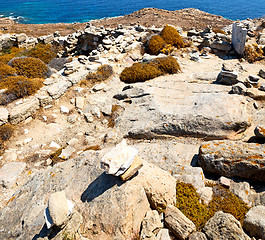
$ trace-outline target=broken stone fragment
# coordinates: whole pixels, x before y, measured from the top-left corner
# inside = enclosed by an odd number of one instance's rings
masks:
[[[122,174],[130,167],[138,152],[138,150],[132,147],[128,146],[127,145],[126,140],[122,140],[122,142],[120,143],[103,157],[101,162],[101,166],[108,174],[112,174],[113,175],[118,176]]]
[[[65,196],[65,191],[60,191],[62,192],[56,192],[52,194],[49,198],[48,203],[48,208],[50,216],[54,225],[59,226],[60,226],[66,221],[68,213],[68,208],[66,194]]]
[[[125,172],[121,175],[120,176],[123,181],[125,181],[129,179],[143,166],[143,162],[142,159],[138,156],[136,156],[131,165]]]
[[[44,214],[45,219],[46,223],[48,229],[52,227],[53,225],[60,226],[64,224],[69,216],[73,213],[74,204],[66,198],[65,191],[59,191],[61,192],[56,192],[52,194],[49,198],[48,203],[48,207],[45,209]]]
[[[182,213],[179,209],[172,205],[168,205],[166,210],[165,213],[165,223],[168,228],[172,230],[172,231],[178,239],[183,240],[187,239],[190,234],[196,230],[196,228],[195,224]]]

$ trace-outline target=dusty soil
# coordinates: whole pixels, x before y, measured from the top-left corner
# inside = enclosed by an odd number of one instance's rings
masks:
[[[91,21],[92,25],[98,26],[111,27],[116,27],[118,23],[129,26],[129,25],[133,26],[139,24],[148,27],[152,26],[161,27],[167,24],[169,24],[184,28],[186,30],[191,28],[191,26],[197,29],[204,29],[207,25],[211,25],[215,28],[219,28],[220,29],[232,23],[232,20],[226,19],[220,16],[210,14],[193,8],[171,11],[153,8],[145,8],[140,10],[124,16]],[[69,23],[47,24],[22,24],[16,23],[9,19],[0,19],[0,29],[2,33],[25,33],[29,36],[33,36],[36,37],[45,35],[52,34],[56,31],[58,31],[64,36],[72,33],[78,30],[85,29],[86,23]]]

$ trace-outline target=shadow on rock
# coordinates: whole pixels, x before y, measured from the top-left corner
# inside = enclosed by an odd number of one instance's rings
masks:
[[[90,202],[94,199],[98,197],[108,190],[110,189],[117,184],[119,186],[123,185],[123,181],[118,177],[108,174],[107,174],[104,172],[96,179],[91,183],[83,193],[81,197],[81,200],[84,202]]]

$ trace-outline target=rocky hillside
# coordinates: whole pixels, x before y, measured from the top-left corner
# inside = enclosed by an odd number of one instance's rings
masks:
[[[115,22],[109,22],[109,28],[97,27],[97,21],[86,24],[82,29],[67,35],[56,32],[38,37],[21,33],[1,35],[0,78],[0,141],[1,145],[0,170],[0,239],[103,239],[139,239],[168,240],[265,239],[265,190],[264,186],[265,160],[264,146],[265,142],[265,64],[264,60],[265,24],[260,20],[244,20],[232,26],[223,21],[217,28],[208,27],[203,29],[198,25],[187,31],[177,24],[173,27],[165,28],[145,25],[125,26],[119,21],[118,26],[110,27]],[[145,9],[122,18],[127,19],[138,14],[140,19],[151,12],[167,14],[165,10]],[[182,10],[188,20],[199,10]],[[206,23],[210,23],[210,15],[199,13],[209,18]],[[159,55],[150,54],[155,49]]]

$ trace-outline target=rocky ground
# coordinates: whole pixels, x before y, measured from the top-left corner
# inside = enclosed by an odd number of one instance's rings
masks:
[[[65,38],[46,36],[38,40],[65,43],[65,53],[72,61],[44,81],[45,85],[36,95],[15,102],[1,108],[1,122],[8,121],[16,126],[15,132],[1,158],[0,180],[1,186],[0,239],[137,239],[139,231],[142,239],[264,239],[265,193],[264,183],[265,161],[264,141],[265,73],[265,61],[261,60],[251,64],[237,56],[231,48],[231,25],[225,34],[216,34],[211,30],[199,31],[215,19],[213,25],[219,28],[229,25],[230,21],[192,9],[172,12],[154,9],[145,9],[124,17],[93,22],[90,26]],[[183,70],[178,74],[162,76],[142,83],[126,84],[120,81],[119,76],[122,70],[135,62],[148,61],[155,57],[148,54],[143,54],[141,41],[149,35],[153,20],[159,26],[164,25],[169,15],[176,20],[176,27],[185,27],[197,15],[204,20],[194,23],[197,30],[180,31],[184,39],[191,42],[192,46],[172,52]],[[242,225],[229,213],[217,212],[206,224],[201,232],[196,232],[195,224],[176,208],[176,180],[193,184],[202,199],[209,203],[213,194],[213,185],[218,183],[229,189],[251,207]],[[111,150],[115,160],[121,158],[118,152],[128,148],[112,149],[124,139],[128,140],[127,144],[135,149],[125,150],[141,158],[143,167],[129,181],[123,181],[118,177],[105,173],[100,163]],[[106,81],[85,86],[79,84],[90,71],[95,72],[98,67],[107,63],[113,67],[114,75]],[[259,21],[244,21],[248,28],[248,42],[263,42],[263,34],[256,38],[261,28]],[[47,206],[56,224],[51,231],[47,229],[43,214]],[[121,26],[112,30],[96,28],[97,24],[111,27],[116,25],[121,23],[142,24],[146,26],[125,27]],[[75,206],[73,213],[67,218],[68,208],[61,205],[67,203],[66,196]],[[14,42],[22,46],[29,43],[28,39],[21,40],[17,35]],[[58,164],[51,155],[62,148]],[[203,51],[198,51],[197,45],[210,41]],[[158,32],[162,29],[152,27],[152,32]],[[167,209],[161,214],[156,210]],[[177,21],[180,12],[182,21]],[[93,50],[86,47],[95,46]],[[88,49],[93,51],[86,55]],[[51,194],[63,191],[57,195]]]

